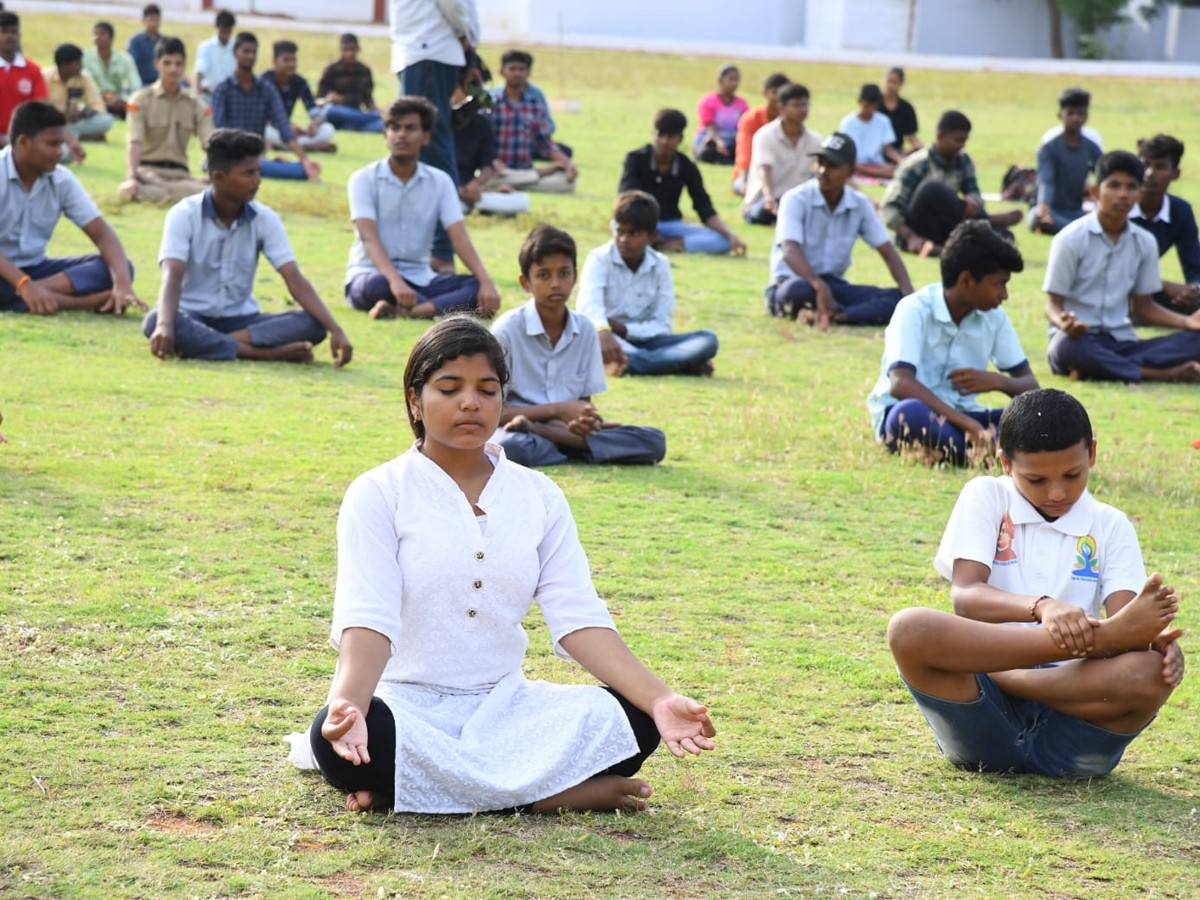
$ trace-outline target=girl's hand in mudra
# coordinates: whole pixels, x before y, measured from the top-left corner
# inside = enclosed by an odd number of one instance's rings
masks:
[[[322,735],[332,746],[338,755],[355,765],[371,762],[367,747],[368,741],[368,732],[365,720],[365,716],[357,706],[345,700],[330,702],[326,719],[322,726]]]
[[[679,694],[671,694],[655,702],[652,711],[652,716],[662,739],[676,757],[683,758],[686,754],[699,755],[704,751],[714,749],[715,745],[711,738],[717,733],[708,715],[706,706]]]

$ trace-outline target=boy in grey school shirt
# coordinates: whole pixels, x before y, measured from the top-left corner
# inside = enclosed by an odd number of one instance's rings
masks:
[[[1089,115],[1090,94],[1081,88],[1067,88],[1059,97],[1059,117],[1063,128],[1057,135],[1040,146],[1038,152],[1038,186],[1036,200],[1029,214],[1028,222],[1031,232],[1054,235],[1068,224],[1084,215],[1083,202],[1086,182],[1102,154],[1100,146],[1082,131]]]

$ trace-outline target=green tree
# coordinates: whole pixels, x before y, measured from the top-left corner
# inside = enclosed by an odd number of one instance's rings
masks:
[[[1064,57],[1062,39],[1062,16],[1069,18],[1076,26],[1076,43],[1080,58],[1102,58],[1105,49],[1098,36],[1101,30],[1130,20],[1133,12],[1147,19],[1154,17],[1175,0],[1139,0],[1132,3],[1128,0],[1047,0],[1051,18],[1051,48],[1054,58]]]

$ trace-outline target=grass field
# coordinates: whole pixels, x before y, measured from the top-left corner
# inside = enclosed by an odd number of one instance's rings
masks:
[[[606,416],[665,429],[669,456],[655,469],[566,466],[549,472],[569,495],[599,586],[630,645],[677,688],[709,702],[720,733],[717,753],[682,763],[661,751],[642,772],[657,788],[650,813],[546,818],[350,816],[337,793],[286,763],[282,734],[304,727],[324,698],[334,659],[326,641],[335,569],[334,519],[349,480],[410,444],[400,393],[401,372],[418,323],[371,323],[338,300],[351,232],[343,184],[352,171],[384,153],[379,137],[343,135],[319,185],[264,183],[259,198],[282,213],[303,266],[356,344],[352,366],[334,371],[324,345],[313,367],[155,361],[134,318],[0,316],[0,404],[10,442],[0,454],[0,818],[0,895],[19,897],[548,897],[807,896],[1188,897],[1200,895],[1200,730],[1196,681],[1186,681],[1111,778],[1084,783],[964,774],[945,763],[894,670],[883,636],[889,614],[910,604],[948,608],[948,592],[930,562],[957,491],[973,472],[928,469],[888,455],[873,442],[864,405],[882,351],[881,329],[836,329],[825,336],[762,314],[771,231],[742,225],[723,170],[704,169],[719,210],[752,247],[748,259],[674,258],[679,328],[712,327],[723,341],[714,379],[619,380],[598,401]],[[1007,305],[1042,384],[1072,389],[1091,410],[1101,448],[1092,491],[1132,516],[1150,569],[1163,570],[1186,598],[1180,624],[1192,627],[1197,571],[1198,396],[1195,387],[1070,384],[1047,373],[1040,290],[1048,241],[1021,234],[1027,265]],[[535,214],[512,221],[470,220],[470,231],[510,308],[521,301],[514,254],[525,231],[544,220],[573,231],[584,252],[602,241],[623,153],[648,139],[653,112],[666,105],[689,111],[715,78],[715,59],[544,49],[534,75],[551,97],[578,99],[580,112],[557,117],[583,172],[576,197],[534,197]],[[911,71],[906,95],[917,105],[926,137],[941,109],[960,107],[976,122],[970,145],[985,190],[995,190],[1008,163],[1029,160],[1067,78]],[[1093,122],[1113,149],[1161,129],[1189,140],[1197,130],[1194,91],[1180,82],[1094,79]],[[121,127],[76,170],[100,202],[139,270],[134,287],[152,304],[163,209],[114,203],[124,164]],[[826,134],[852,105],[859,84],[881,73],[851,66],[746,63],[745,94],[780,67],[814,92],[811,126]],[[60,40],[88,41],[90,20],[69,16],[24,16],[25,52],[45,64]],[[528,675],[569,682],[585,676],[551,657],[545,624],[532,618]],[[302,71],[314,80],[335,51],[333,36],[299,35]],[[257,284],[264,308],[282,309],[282,282],[264,263]],[[382,39],[364,43],[386,99],[393,89]],[[859,246],[853,277],[887,278],[879,258]],[[51,245],[57,255],[89,246],[68,222]],[[936,263],[907,258],[916,285],[937,279]],[[1188,156],[1179,193],[1200,197]],[[194,45],[208,29],[167,27]],[[116,22],[121,46],[136,24]]]

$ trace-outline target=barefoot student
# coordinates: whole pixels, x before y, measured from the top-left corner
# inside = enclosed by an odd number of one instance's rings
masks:
[[[44,101],[28,101],[20,105],[12,116],[8,147],[0,151],[0,310],[52,315],[64,309],[122,313],[131,305],[146,308],[131,286],[132,269],[120,241],[82,185],[68,169],[59,165],[66,128],[66,116]],[[100,254],[49,259],[45,251],[59,219],[64,214],[86,233]]]
[[[410,450],[355,479],[346,494],[338,519],[338,571],[331,638],[339,657],[327,704],[313,722],[309,739],[317,765],[327,781],[348,794],[349,809],[387,808],[405,812],[458,813],[490,811],[641,810],[651,785],[632,777],[662,740],[677,757],[713,749],[715,732],[704,705],[676,693],[642,665],[623,642],[590,579],[588,562],[563,493],[544,475],[515,464],[489,439],[500,421],[508,372],[501,344],[473,317],[455,316],[435,324],[415,343],[404,374],[407,411],[417,441]],[[529,639],[521,625],[535,597],[557,655],[587,668],[600,685],[560,685],[526,679],[521,667]]]
[[[351,362],[352,345],[306,277],[302,275],[279,215],[254,199],[263,178],[258,164],[264,147],[261,136],[232,129],[217,129],[210,137],[206,152],[212,186],[208,191],[179,201],[166,215],[159,257],[162,279],[157,307],[146,316],[142,326],[154,355],[213,360],[249,359],[312,362],[312,348],[329,334],[335,367]],[[259,252],[276,268],[300,309],[274,314],[262,313],[253,295]]]
[[[1184,659],[1176,639],[1183,633],[1169,627],[1179,608],[1173,591],[1157,573],[1147,579],[1133,526],[1122,512],[1094,499],[1087,490],[1089,472],[1096,460],[1096,446],[1087,413],[1079,402],[1060,390],[1032,390],[1012,401],[1000,422],[1002,477],[980,476],[963,487],[934,560],[937,571],[950,581],[955,614],[913,607],[899,612],[889,623],[888,640],[901,675],[933,731],[941,751],[953,764],[975,771],[1030,773],[1080,779],[1106,775],[1118,764],[1126,748],[1152,720],[1183,677]]]

